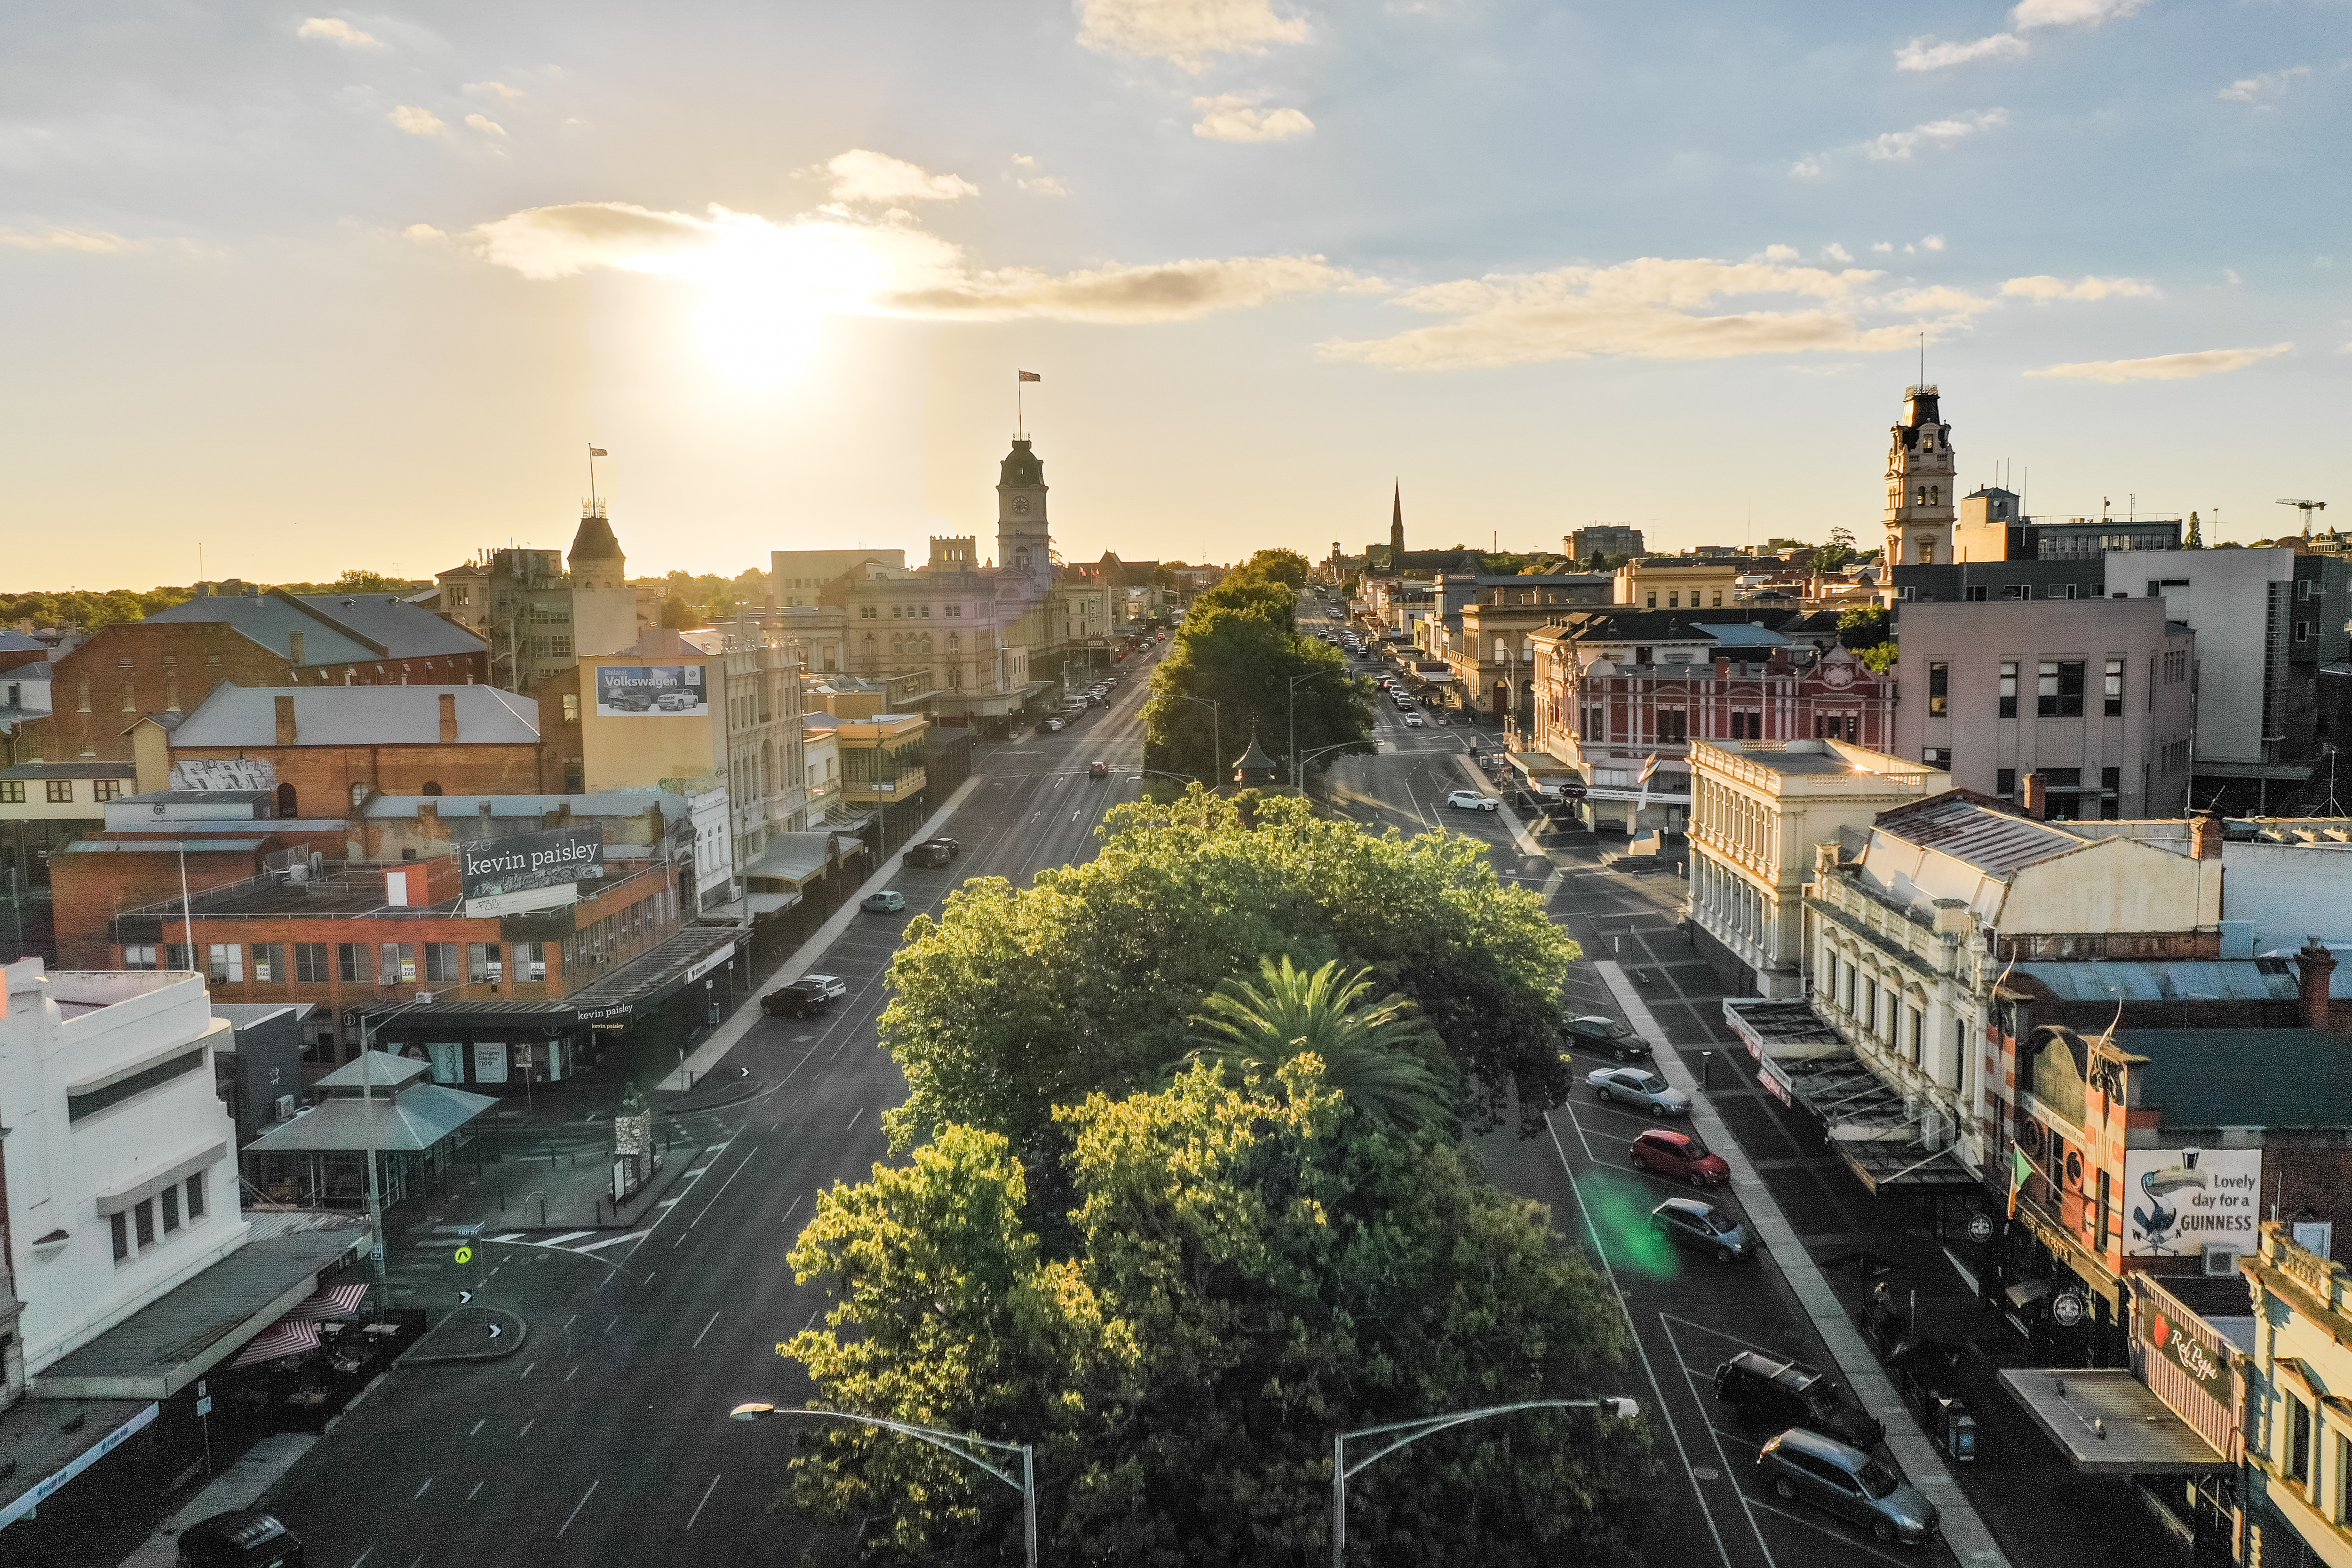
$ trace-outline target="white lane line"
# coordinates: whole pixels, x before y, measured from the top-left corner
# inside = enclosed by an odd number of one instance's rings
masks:
[[[471,1502],[487,1482],[478,1481],[468,1493],[466,1501]]]
[[[351,1568],[360,1568],[373,1553],[374,1548],[373,1544],[361,1553],[359,1557],[352,1563]]]
[[[528,1364],[523,1373],[520,1374],[518,1381],[528,1378],[535,1368],[536,1361]]]
[[[1575,1106],[1572,1101],[1564,1101],[1560,1109],[1568,1114],[1572,1126],[1578,1133],[1580,1144],[1584,1149],[1589,1160],[1597,1160],[1589,1140],[1586,1136]]]
[[[797,1209],[799,1203],[805,1194],[795,1196],[793,1203],[786,1211],[780,1223],[788,1224]]]
[[[824,1308],[820,1307],[812,1311],[808,1319],[804,1323],[802,1331],[805,1332],[812,1327]]]
[[[863,1114],[862,1105],[857,1111],[854,1113],[849,1122],[845,1128],[845,1132],[853,1128],[857,1121]]]
[[[486,1418],[478,1420],[468,1434],[469,1437],[478,1434],[486,1423]]]
[[[1759,1500],[1752,1506],[1789,1521],[1813,1529],[1851,1548],[1902,1568],[1909,1568],[1905,1560],[1877,1550],[1852,1538],[1847,1532],[1820,1519],[1809,1518]]]
[[[1697,1377],[1683,1354],[1672,1326],[1662,1321],[1666,1336],[1695,1401],[1699,1401],[1702,1411],[1706,1407]],[[1769,1568],[1778,1568],[1744,1488],[1734,1479],[1731,1484],[1741,1503]],[[1724,1444],[1722,1435],[1710,1419],[1706,1424],[1727,1476],[1737,1476]]]
[[[1795,1359],[1779,1352],[1715,1328],[1671,1314],[1661,1313],[1662,1317],[1675,1324],[1726,1341],[1743,1348],[1755,1351],[1777,1360]]]
[[[567,1374],[564,1380],[567,1384],[574,1378],[581,1367],[576,1363]]]
[[[1633,1342],[1658,1402],[1659,1415],[1667,1426],[1725,1567],[1731,1568],[1731,1559],[1702,1487],[1695,1474],[1678,1426],[1666,1405],[1662,1388],[1606,1254],[1597,1226],[1583,1201],[1573,1170],[1547,1116],[1547,1125],[1594,1250],[1594,1255],[1610,1284]]]
[[[755,1145],[745,1156],[743,1160],[710,1200],[697,1215],[688,1228],[688,1233],[696,1226],[723,1195],[726,1190],[740,1174],[759,1151],[759,1146]],[[686,1238],[682,1233],[680,1242]],[[674,1247],[679,1244],[674,1243]]]
[[[603,1239],[570,1249],[580,1254],[591,1254],[599,1249],[642,1238],[649,1231],[638,1231]]]
[[[541,1240],[536,1245],[548,1247],[559,1247],[569,1242],[595,1233],[592,1230],[578,1230]]]
[[[418,1500],[428,1491],[432,1484],[432,1478],[428,1477],[413,1496],[412,1502]]]
[[[601,1482],[601,1479],[592,1482],[589,1488],[558,1532],[559,1540],[567,1531]]]
[[[519,1438],[525,1436],[535,1424],[536,1416],[528,1419],[518,1434]]]
[[[719,1313],[715,1310],[710,1319],[692,1344],[689,1350],[698,1349],[718,1320]]]
[[[707,1504],[720,1478],[719,1474],[714,1474],[711,1481],[690,1516],[686,1527],[686,1531],[691,1531],[703,1509]]]

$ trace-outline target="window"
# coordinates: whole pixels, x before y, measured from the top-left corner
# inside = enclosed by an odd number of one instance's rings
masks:
[[[1851,742],[1859,742],[1859,714],[1822,714],[1816,716],[1816,738],[1845,741]]]
[[[1999,717],[2014,718],[2017,713],[2019,664],[2015,661],[2003,661],[2000,668],[1999,701]]]
[[[2315,637],[2316,623],[2310,621],[2295,621],[2294,625],[2293,640],[2298,643],[2310,641]],[[109,797],[101,794],[100,799]]]
[[[214,983],[242,983],[244,979],[243,950],[241,945],[215,943],[208,947],[207,970],[209,979]]]
[[[1679,608],[1679,591],[1670,590],[1668,595],[1668,608]]]
[[[74,799],[72,780],[48,780],[46,784],[46,798],[49,804],[71,804]]]
[[[117,779],[100,779],[93,783],[94,799],[99,802],[104,802],[119,798],[122,793],[121,780]],[[2297,640],[2306,640],[2300,634]]]
[[[2037,687],[2037,716],[2082,717],[2085,666],[2083,661],[2042,661],[2038,666]]]
[[[542,984],[547,978],[547,943],[532,942],[518,944],[517,961],[520,980]]]
[[[2110,658],[2105,662],[2104,694],[2104,714],[2109,717],[2120,717],[2123,711],[2125,661],[2120,658]]]
[[[193,950],[184,944],[171,943],[163,946],[163,968],[174,972],[192,972],[194,966]]]
[[[2311,1457],[2312,1418],[2310,1406],[2291,1395],[2285,1400],[2288,1415],[2285,1452],[2282,1457],[2284,1469],[2290,1479],[2305,1486],[2311,1483]]]
[[[1996,794],[1999,798],[2012,799],[2016,793],[2017,771],[2012,767],[1998,769],[1996,774]]]
[[[158,948],[152,945],[130,945],[123,948],[123,969],[152,971],[158,969]]]
[[[0,780],[0,804],[22,804],[26,801],[25,783],[20,780]]]
[[[109,1215],[111,1236],[112,1258],[117,1264],[126,1260],[130,1254],[128,1215],[121,1211]]]
[[[1875,1036],[1877,1032],[1879,986],[1874,979],[1864,983],[1863,989],[1864,1010],[1859,1016],[1864,1033]]]
[[[1662,742],[1681,742],[1688,740],[1686,710],[1679,709],[1660,709],[1657,714],[1658,724],[1657,738]]]
[[[252,948],[254,981],[258,984],[284,984],[287,978],[284,945],[276,943],[256,943]]]
[[[1932,717],[1947,717],[1949,711],[1949,664],[1943,662],[1932,662],[1928,667],[1928,714]]]
[[[294,947],[294,977],[298,982],[309,984],[325,984],[330,980],[329,946],[323,943],[296,943]]]
[[[180,1229],[179,1188],[175,1185],[165,1187],[160,1194],[163,1232],[167,1237]]]
[[[1916,1068],[1923,1064],[1923,1047],[1924,1016],[1920,1009],[1909,1006],[1906,1011],[1906,1017],[1909,1060]]]
[[[1653,663],[1653,649],[1645,647],[1636,647],[1633,651],[1633,663],[1637,666],[1647,666]]]
[[[1604,706],[1587,706],[1583,710],[1583,720],[1582,737],[1589,740],[1600,740],[1605,738],[1607,731],[1607,710]]]
[[[1731,714],[1731,739],[1761,739],[1761,714],[1759,710],[1738,710]]]
[[[1931,767],[1948,772],[1951,767],[1952,752],[1950,748],[1927,747],[1923,749],[1922,761]]]
[[[1657,593],[1654,589],[1646,592],[1645,608],[1654,610],[1657,607]]]
[[[859,606],[859,617],[866,619],[877,619],[877,607],[868,605]]]
[[[337,945],[337,977],[343,983],[361,983],[364,978],[363,944],[341,943]]]
[[[446,942],[429,942],[425,944],[425,980],[436,983],[457,983],[460,977],[460,944]]]
[[[137,1247],[143,1249],[155,1242],[154,1208],[152,1198],[138,1202],[133,1210]]]
[[[2113,1244],[2116,1229],[2113,1202],[2113,1181],[2111,1172],[2103,1168],[2098,1173],[2096,1181],[2099,1243],[2103,1252]]]
[[[1712,598],[1712,607],[1720,607],[1722,604],[1722,592],[1719,588],[1713,592]]]
[[[1965,585],[1963,595],[1964,602],[1985,602],[1990,595],[1986,584]]]
[[[389,985],[413,982],[417,978],[416,959],[415,943],[380,943],[381,962],[378,984]]]
[[[579,721],[580,714],[580,696],[575,693],[566,693],[562,695],[562,719],[565,723],[575,723]]]

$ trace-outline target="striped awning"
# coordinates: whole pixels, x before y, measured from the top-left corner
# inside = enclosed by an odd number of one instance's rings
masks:
[[[321,1342],[321,1336],[314,1322],[290,1317],[280,1321],[251,1342],[231,1364],[232,1368],[282,1359],[317,1348]]]
[[[338,1285],[320,1289],[297,1304],[287,1315],[287,1321],[330,1321],[346,1320],[356,1316],[360,1310],[369,1287],[365,1281]]]

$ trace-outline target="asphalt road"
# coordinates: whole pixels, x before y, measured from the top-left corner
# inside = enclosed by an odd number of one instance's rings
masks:
[[[819,1020],[762,1019],[716,1071],[743,1064],[771,1087],[746,1103],[682,1121],[698,1157],[656,1221],[629,1238],[524,1231],[516,1241],[476,1243],[476,1261],[458,1267],[451,1239],[409,1238],[394,1259],[394,1275],[419,1299],[455,1304],[461,1289],[527,1320],[526,1344],[504,1361],[395,1371],[273,1490],[269,1503],[306,1542],[313,1568],[491,1568],[562,1563],[694,1564],[793,1563],[822,1534],[793,1510],[770,1511],[793,1448],[792,1423],[732,1424],[724,1413],[740,1401],[804,1404],[810,1386],[773,1347],[814,1320],[821,1297],[794,1284],[784,1256],[826,1184],[864,1178],[887,1152],[877,1117],[904,1097],[903,1078],[877,1043],[885,972],[908,919],[938,910],[951,888],[976,874],[1026,879],[1042,868],[1089,858],[1104,811],[1138,795],[1143,687],[1150,655],[1121,664],[1113,700],[1066,731],[985,750],[986,774],[947,828],[965,847],[949,869],[902,868],[891,884],[908,897],[902,915],[863,915],[813,966],[849,981],[849,994]],[[1118,769],[1109,781],[1087,776],[1097,758]]]

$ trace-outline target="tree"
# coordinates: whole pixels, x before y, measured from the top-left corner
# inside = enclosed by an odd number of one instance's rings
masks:
[[[2201,523],[2198,513],[2192,510],[2182,548],[2188,549],[2200,549],[2204,547],[2201,539]]]
[[[1205,1042],[1192,1056],[1237,1070],[1244,1082],[1276,1082],[1281,1066],[1310,1051],[1324,1064],[1325,1081],[1370,1119],[1393,1131],[1410,1133],[1451,1123],[1452,1097],[1433,1057],[1443,1063],[1443,1048],[1401,996],[1374,1001],[1369,968],[1344,974],[1338,960],[1307,973],[1286,956],[1259,959],[1264,988],[1230,976],[1204,999],[1192,1022]]]
[[[1279,583],[1295,589],[1304,586],[1311,573],[1311,565],[1302,553],[1284,548],[1273,548],[1255,552],[1240,570],[1245,573]]]
[[[344,571],[326,591],[348,594],[406,594],[416,590],[408,579],[384,575],[369,569],[354,568]]]
[[[685,629],[691,627],[694,620],[692,610],[687,600],[677,594],[670,594],[662,600],[659,612],[659,625],[665,627]]]
[[[1809,564],[1813,571],[1826,573],[1838,571],[1855,556],[1854,537],[1850,530],[1840,525],[1830,531],[1829,542],[1812,551]]]
[[[1151,695],[1144,709],[1146,767],[1207,780],[1222,779],[1255,733],[1267,751],[1286,764],[1294,719],[1298,755],[1350,743],[1369,748],[1372,720],[1368,685],[1349,673],[1339,650],[1315,638],[1300,637],[1280,620],[1237,601],[1262,597],[1255,589],[1221,584],[1190,611],[1151,678]],[[1330,752],[1317,761],[1323,767],[1341,753]],[[1287,596],[1291,590],[1269,584],[1271,590]]]
[[[1024,1165],[1000,1135],[952,1126],[901,1169],[876,1165],[870,1184],[825,1191],[791,1259],[800,1279],[834,1293],[824,1324],[777,1347],[809,1371],[821,1405],[1035,1444],[1043,1558],[1052,1563],[1296,1564],[1327,1556],[1331,1436],[1341,1429],[1516,1399],[1615,1391],[1625,1342],[1620,1316],[1588,1264],[1557,1246],[1541,1208],[1478,1182],[1452,1145],[1392,1137],[1328,1089],[1311,1054],[1285,1065],[1278,1097],[1231,1087],[1204,1063],[1160,1091],[1092,1096],[1060,1114],[1070,1133],[1073,1246],[1057,1258],[1020,1217],[1030,1205]],[[1351,1488],[1350,1542],[1363,1560],[1429,1566],[1629,1562],[1648,1457],[1639,1435],[1581,1412],[1542,1412],[1430,1438]],[[878,1514],[886,1562],[984,1561],[1017,1551],[1018,1504],[1010,1490],[919,1444],[846,1425],[804,1435],[791,1487],[793,1501],[831,1514]]]
[[[1838,622],[1840,646],[1856,651],[1886,642],[1891,615],[1885,605],[1874,605],[1851,606],[1842,611]]]
[[[1516,1104],[1530,1136],[1572,1081],[1559,1055],[1562,984],[1579,949],[1549,918],[1536,892],[1501,884],[1482,842],[1448,834],[1374,836],[1352,822],[1318,816],[1309,802],[1288,796],[1220,797],[1195,788],[1175,803],[1123,805],[1108,816],[1101,851],[1092,861],[1042,872],[1025,890],[998,878],[973,879],[951,895],[941,916],[915,919],[889,972],[894,998],[881,1019],[882,1039],[908,1079],[909,1098],[886,1119],[901,1147],[960,1122],[1005,1135],[1024,1154],[1046,1157],[1057,1148],[1053,1110],[1097,1091],[1118,1094],[1153,1083],[1195,1044],[1186,1021],[1223,980],[1255,970],[1262,954],[1370,968],[1376,984],[1415,1003],[1466,1089],[1471,1113],[1492,1127]]]

